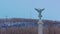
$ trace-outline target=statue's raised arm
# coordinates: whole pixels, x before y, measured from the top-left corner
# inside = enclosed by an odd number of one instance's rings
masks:
[[[35,10],[39,13],[39,17],[41,20],[42,15],[41,14],[44,9],[45,11],[45,8],[41,9],[39,9],[35,8]]]

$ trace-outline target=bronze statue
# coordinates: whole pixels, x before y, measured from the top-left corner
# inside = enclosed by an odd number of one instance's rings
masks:
[[[44,9],[43,7],[43,9],[39,9],[35,8],[35,10],[39,13],[38,17],[39,17],[40,20],[42,16],[41,14]]]

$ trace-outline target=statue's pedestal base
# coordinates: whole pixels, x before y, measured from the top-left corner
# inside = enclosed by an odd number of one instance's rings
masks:
[[[40,21],[38,23],[38,34],[43,34],[43,23],[44,22]]]

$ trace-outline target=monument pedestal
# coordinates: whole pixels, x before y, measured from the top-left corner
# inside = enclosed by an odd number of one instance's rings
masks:
[[[38,34],[43,34],[43,22],[40,20],[38,23]]]

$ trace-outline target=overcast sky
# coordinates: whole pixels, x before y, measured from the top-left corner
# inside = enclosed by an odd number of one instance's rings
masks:
[[[38,19],[38,13],[33,9],[36,8],[45,8],[45,9],[42,13],[43,16],[42,19],[53,20],[59,20],[60,22],[60,0],[0,0],[0,18],[5,18],[5,16],[8,16],[8,18],[15,18],[13,17],[21,18],[25,18]]]

